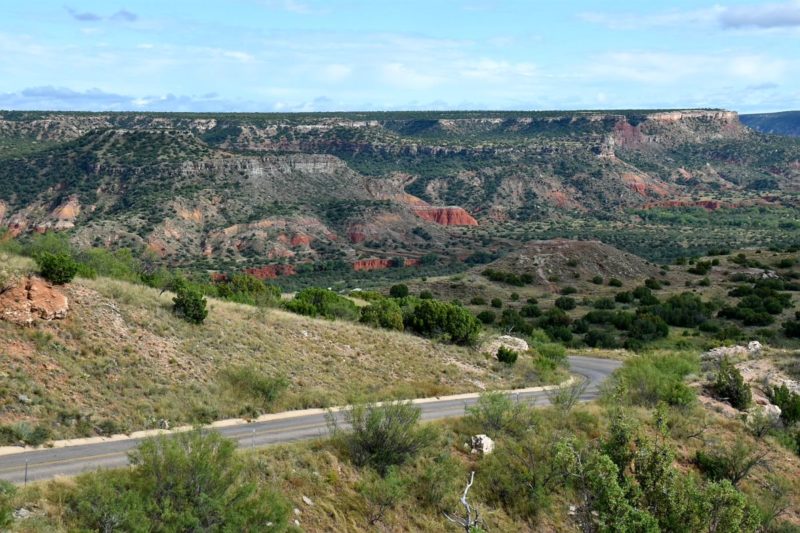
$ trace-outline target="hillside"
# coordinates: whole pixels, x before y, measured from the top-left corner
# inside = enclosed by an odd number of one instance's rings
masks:
[[[190,325],[172,313],[172,294],[121,281],[99,278],[95,280],[79,279],[62,289],[70,304],[64,320],[36,321],[33,327],[22,327],[0,319],[0,350],[5,360],[0,378],[0,426],[44,424],[55,437],[87,436],[185,423],[192,423],[292,409],[338,405],[358,399],[413,398],[507,386],[527,380],[526,376],[501,367],[476,351],[355,323],[309,318],[282,311],[211,300],[209,317],[202,327]],[[28,271],[30,263],[1,254],[2,266],[18,273]],[[12,282],[0,279],[4,286]]]
[[[483,267],[478,267],[479,272],[488,269],[514,273],[518,275],[530,274],[535,285],[552,285],[556,282],[583,279],[591,279],[597,275],[605,279],[613,278],[629,282],[636,282],[656,275],[660,269],[641,258],[597,241],[573,241],[560,239],[545,241],[533,241],[526,243],[520,248]]]
[[[148,250],[166,263],[198,270],[250,270],[266,278],[313,271],[353,272],[423,264],[453,265],[480,249],[510,250],[530,238],[549,238],[542,222],[556,222],[556,236],[567,236],[571,221],[631,224],[639,211],[774,209],[796,210],[800,167],[800,141],[763,135],[744,127],[735,113],[718,110],[691,111],[395,113],[259,115],[118,114],[3,112],[0,117],[0,223],[19,235],[55,230],[68,232],[75,243]],[[651,247],[619,243],[628,250],[649,254]],[[526,236],[506,236],[507,224],[525,231]],[[740,245],[763,243],[766,237],[752,235]],[[589,236],[607,241],[598,227]]]
[[[787,112],[752,114],[746,114],[740,116],[742,123],[755,130],[763,133],[788,136],[796,137],[800,136],[800,112],[796,111],[785,111]]]

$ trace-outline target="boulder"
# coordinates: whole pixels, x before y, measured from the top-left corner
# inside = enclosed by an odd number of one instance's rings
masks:
[[[503,335],[487,342],[483,347],[481,351],[490,354],[494,357],[497,357],[497,352],[501,346],[519,353],[523,353],[529,350],[529,344],[523,339],[507,335]]]
[[[780,419],[781,411],[780,407],[772,404],[768,404],[764,405],[757,405],[751,408],[747,412],[747,423],[751,425],[757,417],[765,417],[774,425],[776,425]]]
[[[714,348],[704,353],[702,356],[703,360],[729,358],[733,359],[742,358],[746,359],[750,357],[756,357],[760,355],[763,348],[759,341],[752,341],[746,346],[726,346]]]
[[[35,277],[29,277],[18,281],[0,291],[0,320],[4,320],[18,325],[29,326],[33,324],[35,320],[43,320],[47,321],[65,318],[69,309],[68,300],[64,294],[42,279]]]
[[[471,437],[471,453],[486,455],[490,454],[494,451],[495,445],[494,441],[485,434],[479,434]]]

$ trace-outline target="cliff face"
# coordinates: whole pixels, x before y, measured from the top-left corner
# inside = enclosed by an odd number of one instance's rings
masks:
[[[463,208],[457,207],[433,207],[428,206],[424,207],[414,207],[413,210],[416,215],[426,220],[445,226],[477,226],[478,222],[468,213]]]
[[[283,276],[290,276],[296,273],[293,265],[285,264],[273,264],[255,268],[246,269],[246,273],[263,280],[273,280]]]

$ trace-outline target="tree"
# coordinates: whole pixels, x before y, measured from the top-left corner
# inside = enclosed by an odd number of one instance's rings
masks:
[[[571,310],[576,308],[577,303],[576,303],[575,299],[567,296],[563,296],[556,299],[555,302],[556,307],[565,311]]]
[[[173,311],[179,316],[191,323],[198,324],[202,324],[207,316],[206,300],[202,294],[198,290],[187,287],[183,287],[178,290],[176,295],[173,299],[174,304]]]
[[[357,320],[361,315],[359,308],[350,300],[330,290],[314,287],[309,287],[298,292],[292,300],[286,303],[285,307],[289,310],[296,313],[314,317],[321,316],[330,319],[336,319]]]
[[[713,390],[718,399],[726,401],[732,406],[740,410],[746,409],[752,401],[752,394],[750,388],[745,382],[740,372],[726,356],[720,363],[720,367],[716,377],[715,381],[712,385]]]
[[[62,285],[70,282],[74,278],[78,271],[79,265],[69,254],[53,254],[48,252],[44,252],[36,257],[36,261],[41,275],[50,282],[57,285]]]
[[[435,337],[439,335],[447,335],[451,341],[457,344],[471,345],[475,343],[481,328],[480,323],[468,310],[460,306],[435,300],[423,300],[405,316],[405,325],[410,329],[428,337]]]
[[[389,295],[393,298],[403,298],[409,295],[409,290],[406,284],[397,284],[390,287]]]
[[[403,314],[399,305],[393,300],[383,299],[361,309],[361,315],[360,322],[378,327],[400,331],[404,330]]]

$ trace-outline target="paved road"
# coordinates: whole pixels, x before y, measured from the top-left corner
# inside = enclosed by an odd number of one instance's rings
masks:
[[[127,454],[140,443],[142,438],[80,445],[60,448],[43,449],[0,456],[0,478],[15,483],[24,483],[27,463],[27,481],[50,479],[59,475],[68,476],[95,469],[125,467],[128,463]],[[222,435],[235,440],[244,448],[259,448],[273,444],[290,442],[323,436],[328,432],[324,414],[314,413],[261,422],[256,422],[217,428]],[[597,397],[599,384],[621,364],[617,361],[574,356],[569,358],[572,372],[587,379],[589,383],[580,400],[588,401]],[[476,398],[456,399],[445,398],[419,403],[423,420],[434,420],[463,415],[466,407],[475,403]],[[533,405],[543,405],[548,403],[547,391],[510,393],[515,400]]]

